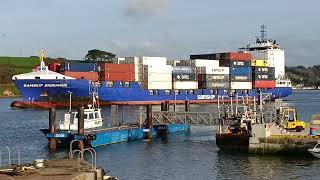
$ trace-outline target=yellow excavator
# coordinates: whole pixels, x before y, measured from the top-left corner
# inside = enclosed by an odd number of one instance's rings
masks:
[[[296,132],[299,132],[305,129],[306,127],[306,123],[303,121],[299,121],[297,118],[297,113],[295,109],[289,108],[285,108],[287,109],[283,109],[282,113],[283,123],[283,128],[287,129],[288,130],[296,130]]]

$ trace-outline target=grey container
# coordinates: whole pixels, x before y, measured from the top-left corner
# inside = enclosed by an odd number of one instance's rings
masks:
[[[220,82],[204,81],[199,81],[199,89],[229,89],[230,87],[230,82]]]
[[[197,79],[197,77],[195,73],[176,73],[172,74],[172,80],[175,81],[196,81]]]

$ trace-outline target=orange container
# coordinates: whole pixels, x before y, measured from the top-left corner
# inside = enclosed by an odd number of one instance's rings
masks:
[[[77,72],[69,71],[65,71],[64,74],[66,76],[72,77],[80,80],[83,79],[93,81],[98,81],[98,73],[96,72]]]

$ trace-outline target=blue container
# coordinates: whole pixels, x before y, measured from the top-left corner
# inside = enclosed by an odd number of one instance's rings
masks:
[[[60,71],[62,72],[66,71],[81,72],[85,72],[98,71],[98,67],[97,63],[83,63],[75,62],[73,63],[65,63],[61,64],[61,66]]]
[[[251,77],[252,73],[252,68],[250,67],[233,67],[231,68],[230,69],[230,76],[235,75],[250,75]]]

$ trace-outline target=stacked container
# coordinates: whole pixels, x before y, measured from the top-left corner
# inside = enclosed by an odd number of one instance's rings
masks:
[[[275,79],[275,68],[273,67],[252,67],[252,69],[253,75],[252,73],[253,79],[253,87],[256,88],[274,88],[276,84]]]
[[[60,73],[64,74],[64,75],[78,79],[83,79],[93,81],[98,81],[98,75],[97,70],[98,72],[98,67],[97,63],[88,63],[75,62],[71,63],[62,63],[60,66]]]
[[[230,86],[229,79],[229,67],[204,67],[200,69],[200,73],[198,75],[199,89],[229,89],[229,84]]]
[[[195,69],[194,67],[186,66],[175,66],[173,67],[172,68],[172,75],[173,85],[173,89],[198,89],[197,75],[196,74]]]
[[[144,65],[143,68],[142,79],[141,83],[141,87],[145,89],[172,89],[172,66],[170,65],[161,65],[157,64],[159,65]]]
[[[103,63],[105,64],[100,64],[100,75],[99,79],[105,81],[134,81],[135,79],[135,68],[134,64],[111,64]]]
[[[144,70],[144,66],[153,65],[157,65],[161,66],[166,65],[167,61],[167,58],[165,57],[126,57],[124,62],[127,64],[134,64],[134,69],[135,75],[134,77],[135,81],[143,83],[141,82],[145,79],[143,79]]]
[[[51,71],[58,72],[59,74],[60,70],[60,63],[52,62],[54,63],[49,63],[48,65],[48,69]]]

